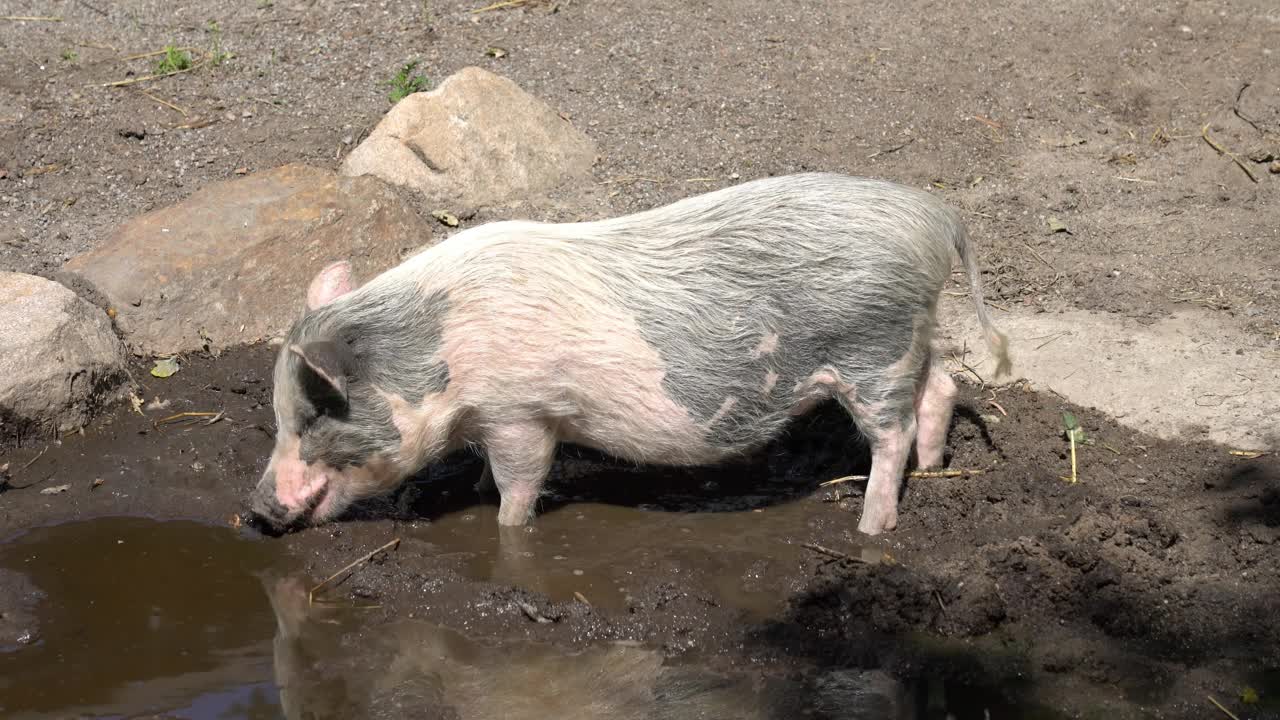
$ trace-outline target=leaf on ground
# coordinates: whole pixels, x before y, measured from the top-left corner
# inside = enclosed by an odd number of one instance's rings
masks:
[[[1064,223],[1054,216],[1050,216],[1047,221],[1049,227],[1050,233],[1065,233],[1070,235],[1072,233]]]
[[[178,372],[180,368],[175,357],[170,357],[156,361],[150,372],[151,375],[158,378],[167,378]]]
[[[1261,451],[1231,450],[1227,453],[1233,456],[1242,457],[1248,459],[1256,459],[1264,456],[1268,453]]]
[[[1259,702],[1259,693],[1254,688],[1246,686],[1241,692],[1241,701],[1245,704],[1255,704]]]
[[[431,213],[433,217],[442,223],[450,227],[458,227],[459,222],[456,216],[444,210],[436,210]]]
[[[52,486],[41,490],[39,494],[46,495],[51,495],[63,493],[70,489],[70,484],[61,484],[63,485]]]
[[[485,55],[497,59],[498,59],[508,56],[508,51],[503,48],[495,46],[490,46],[485,49]]]

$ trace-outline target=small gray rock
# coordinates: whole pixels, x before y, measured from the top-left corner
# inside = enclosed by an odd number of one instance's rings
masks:
[[[347,176],[373,175],[391,183],[415,189],[434,205],[454,208],[487,206],[529,198],[576,179],[584,179],[596,159],[596,145],[556,111],[505,78],[476,67],[466,67],[444,80],[436,90],[412,94],[398,102],[363,142],[356,146],[344,161],[341,172]]]

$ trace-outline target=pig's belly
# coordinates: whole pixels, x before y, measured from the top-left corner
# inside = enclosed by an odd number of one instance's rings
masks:
[[[618,387],[604,398],[575,398],[561,415],[557,427],[557,439],[592,448],[624,460],[638,463],[681,466],[710,464],[750,453],[774,439],[793,417],[810,411],[824,390],[810,387],[793,396],[790,392],[770,403],[736,404],[725,412],[699,421],[688,410],[657,389]],[[734,422],[733,442],[728,442],[716,429],[716,422]]]

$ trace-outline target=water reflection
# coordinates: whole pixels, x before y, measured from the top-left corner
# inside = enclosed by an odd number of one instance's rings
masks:
[[[270,567],[273,557],[268,544],[244,539],[228,529],[181,521],[160,522],[141,518],[105,518],[36,529],[0,546],[0,568],[22,575],[44,595],[33,611],[32,643],[0,655],[0,716],[7,718],[62,718],[79,715],[131,716],[141,712],[174,711],[178,717],[215,717],[235,705],[264,708],[273,704],[271,657],[272,614],[255,573]],[[259,709],[252,717],[270,717]]]
[[[451,630],[420,621],[397,621],[371,632],[361,627],[349,611],[308,605],[306,592],[298,578],[269,580],[265,585],[276,615],[275,670],[284,712],[289,719],[357,717],[374,718],[426,717],[468,720],[472,718],[598,720],[725,718],[771,718],[792,699],[784,694],[767,698],[758,686],[744,679],[727,678],[693,668],[669,667],[657,651],[628,644],[610,643],[570,652],[547,645],[519,642],[485,645]]]

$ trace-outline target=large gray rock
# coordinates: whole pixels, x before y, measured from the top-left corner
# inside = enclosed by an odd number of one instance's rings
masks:
[[[347,156],[340,171],[347,176],[374,175],[389,182],[417,190],[429,203],[449,208],[473,208],[496,205],[537,195],[587,175],[596,158],[596,145],[548,105],[520,89],[514,82],[476,67],[467,67],[446,78],[434,91],[413,94],[398,102],[364,141]]]
[[[84,426],[98,409],[115,398],[122,383],[128,378],[123,349],[106,315],[62,285],[41,277],[0,271],[0,438],[77,430]]]
[[[390,187],[374,178],[341,178],[328,171],[302,165],[287,165],[269,171],[205,187],[182,202],[127,221],[105,244],[68,262],[64,270],[88,282],[116,314],[116,322],[130,349],[138,355],[165,356],[207,347],[216,350],[281,335],[302,311],[306,286],[318,271],[334,260],[351,259],[358,280],[366,280],[397,263],[404,252],[430,241],[430,230]]]

